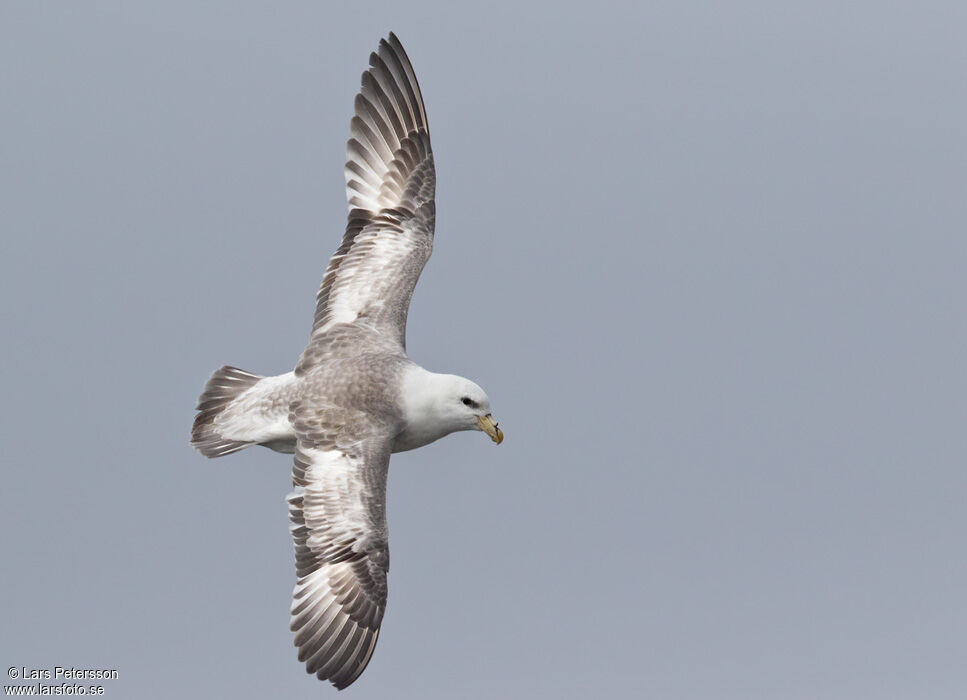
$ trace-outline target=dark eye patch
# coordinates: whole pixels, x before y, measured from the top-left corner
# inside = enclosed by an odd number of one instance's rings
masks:
[[[466,406],[473,408],[477,408],[478,404],[474,401],[468,397],[464,397],[461,402]]]

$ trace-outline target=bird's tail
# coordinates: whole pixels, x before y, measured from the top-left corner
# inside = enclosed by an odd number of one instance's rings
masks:
[[[235,402],[264,378],[231,366],[223,366],[215,372],[207,382],[199,399],[196,408],[199,412],[195,418],[191,433],[191,445],[205,456],[210,458],[222,456],[235,452],[251,445],[253,441],[239,438],[244,437],[237,434],[229,436],[225,433],[238,431],[227,431],[223,424],[226,412]]]
[[[298,390],[298,380],[293,372],[271,377],[262,377],[234,367],[224,366],[215,372],[205,386],[196,408],[199,412],[195,418],[191,433],[191,445],[207,457],[218,457],[232,453],[254,444],[259,444],[279,452],[294,453],[296,436],[289,419],[289,407]]]

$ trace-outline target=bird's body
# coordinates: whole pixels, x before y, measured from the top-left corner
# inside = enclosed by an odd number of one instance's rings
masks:
[[[266,378],[229,366],[216,371],[203,391],[192,431],[192,445],[207,457],[220,457],[255,444],[294,454],[293,493],[288,497],[298,579],[293,596],[290,624],[307,670],[343,689],[361,674],[373,654],[385,605],[389,558],[385,508],[386,478],[390,453],[414,449],[459,430],[483,430],[498,444],[503,436],[490,414],[489,399],[480,387],[463,377],[429,372],[406,357],[405,320],[413,290],[433,248],[435,172],[425,111],[416,76],[398,40],[392,33],[371,56],[355,106],[345,168],[350,214],[342,243],[331,260],[320,287],[310,341],[293,372]]]

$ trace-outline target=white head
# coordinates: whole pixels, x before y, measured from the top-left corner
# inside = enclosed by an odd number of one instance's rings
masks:
[[[454,375],[436,374],[419,368],[407,374],[403,382],[404,432],[398,440],[400,449],[410,449],[427,444],[452,432],[468,430],[484,431],[498,445],[503,439],[503,434],[492,417],[489,398],[482,388],[468,379]]]
[[[441,413],[445,414],[447,422],[454,426],[453,430],[480,430],[486,432],[495,442],[500,443],[503,436],[492,417],[489,397],[477,384],[465,378],[454,375],[441,375],[445,380],[442,384],[443,391],[439,396]]]

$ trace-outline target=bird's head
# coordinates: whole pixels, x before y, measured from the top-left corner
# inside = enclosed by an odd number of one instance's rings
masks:
[[[451,375],[448,384],[448,390],[445,394],[446,411],[453,419],[459,423],[459,430],[478,430],[486,433],[495,443],[500,444],[503,440],[503,433],[498,426],[497,422],[492,416],[489,398],[482,388],[468,379]]]
[[[425,445],[453,432],[472,430],[485,432],[497,445],[503,441],[503,435],[491,413],[490,401],[483,389],[473,382],[457,375],[431,373],[413,364],[404,376],[402,386],[403,431],[401,445],[396,446],[397,451]]]

